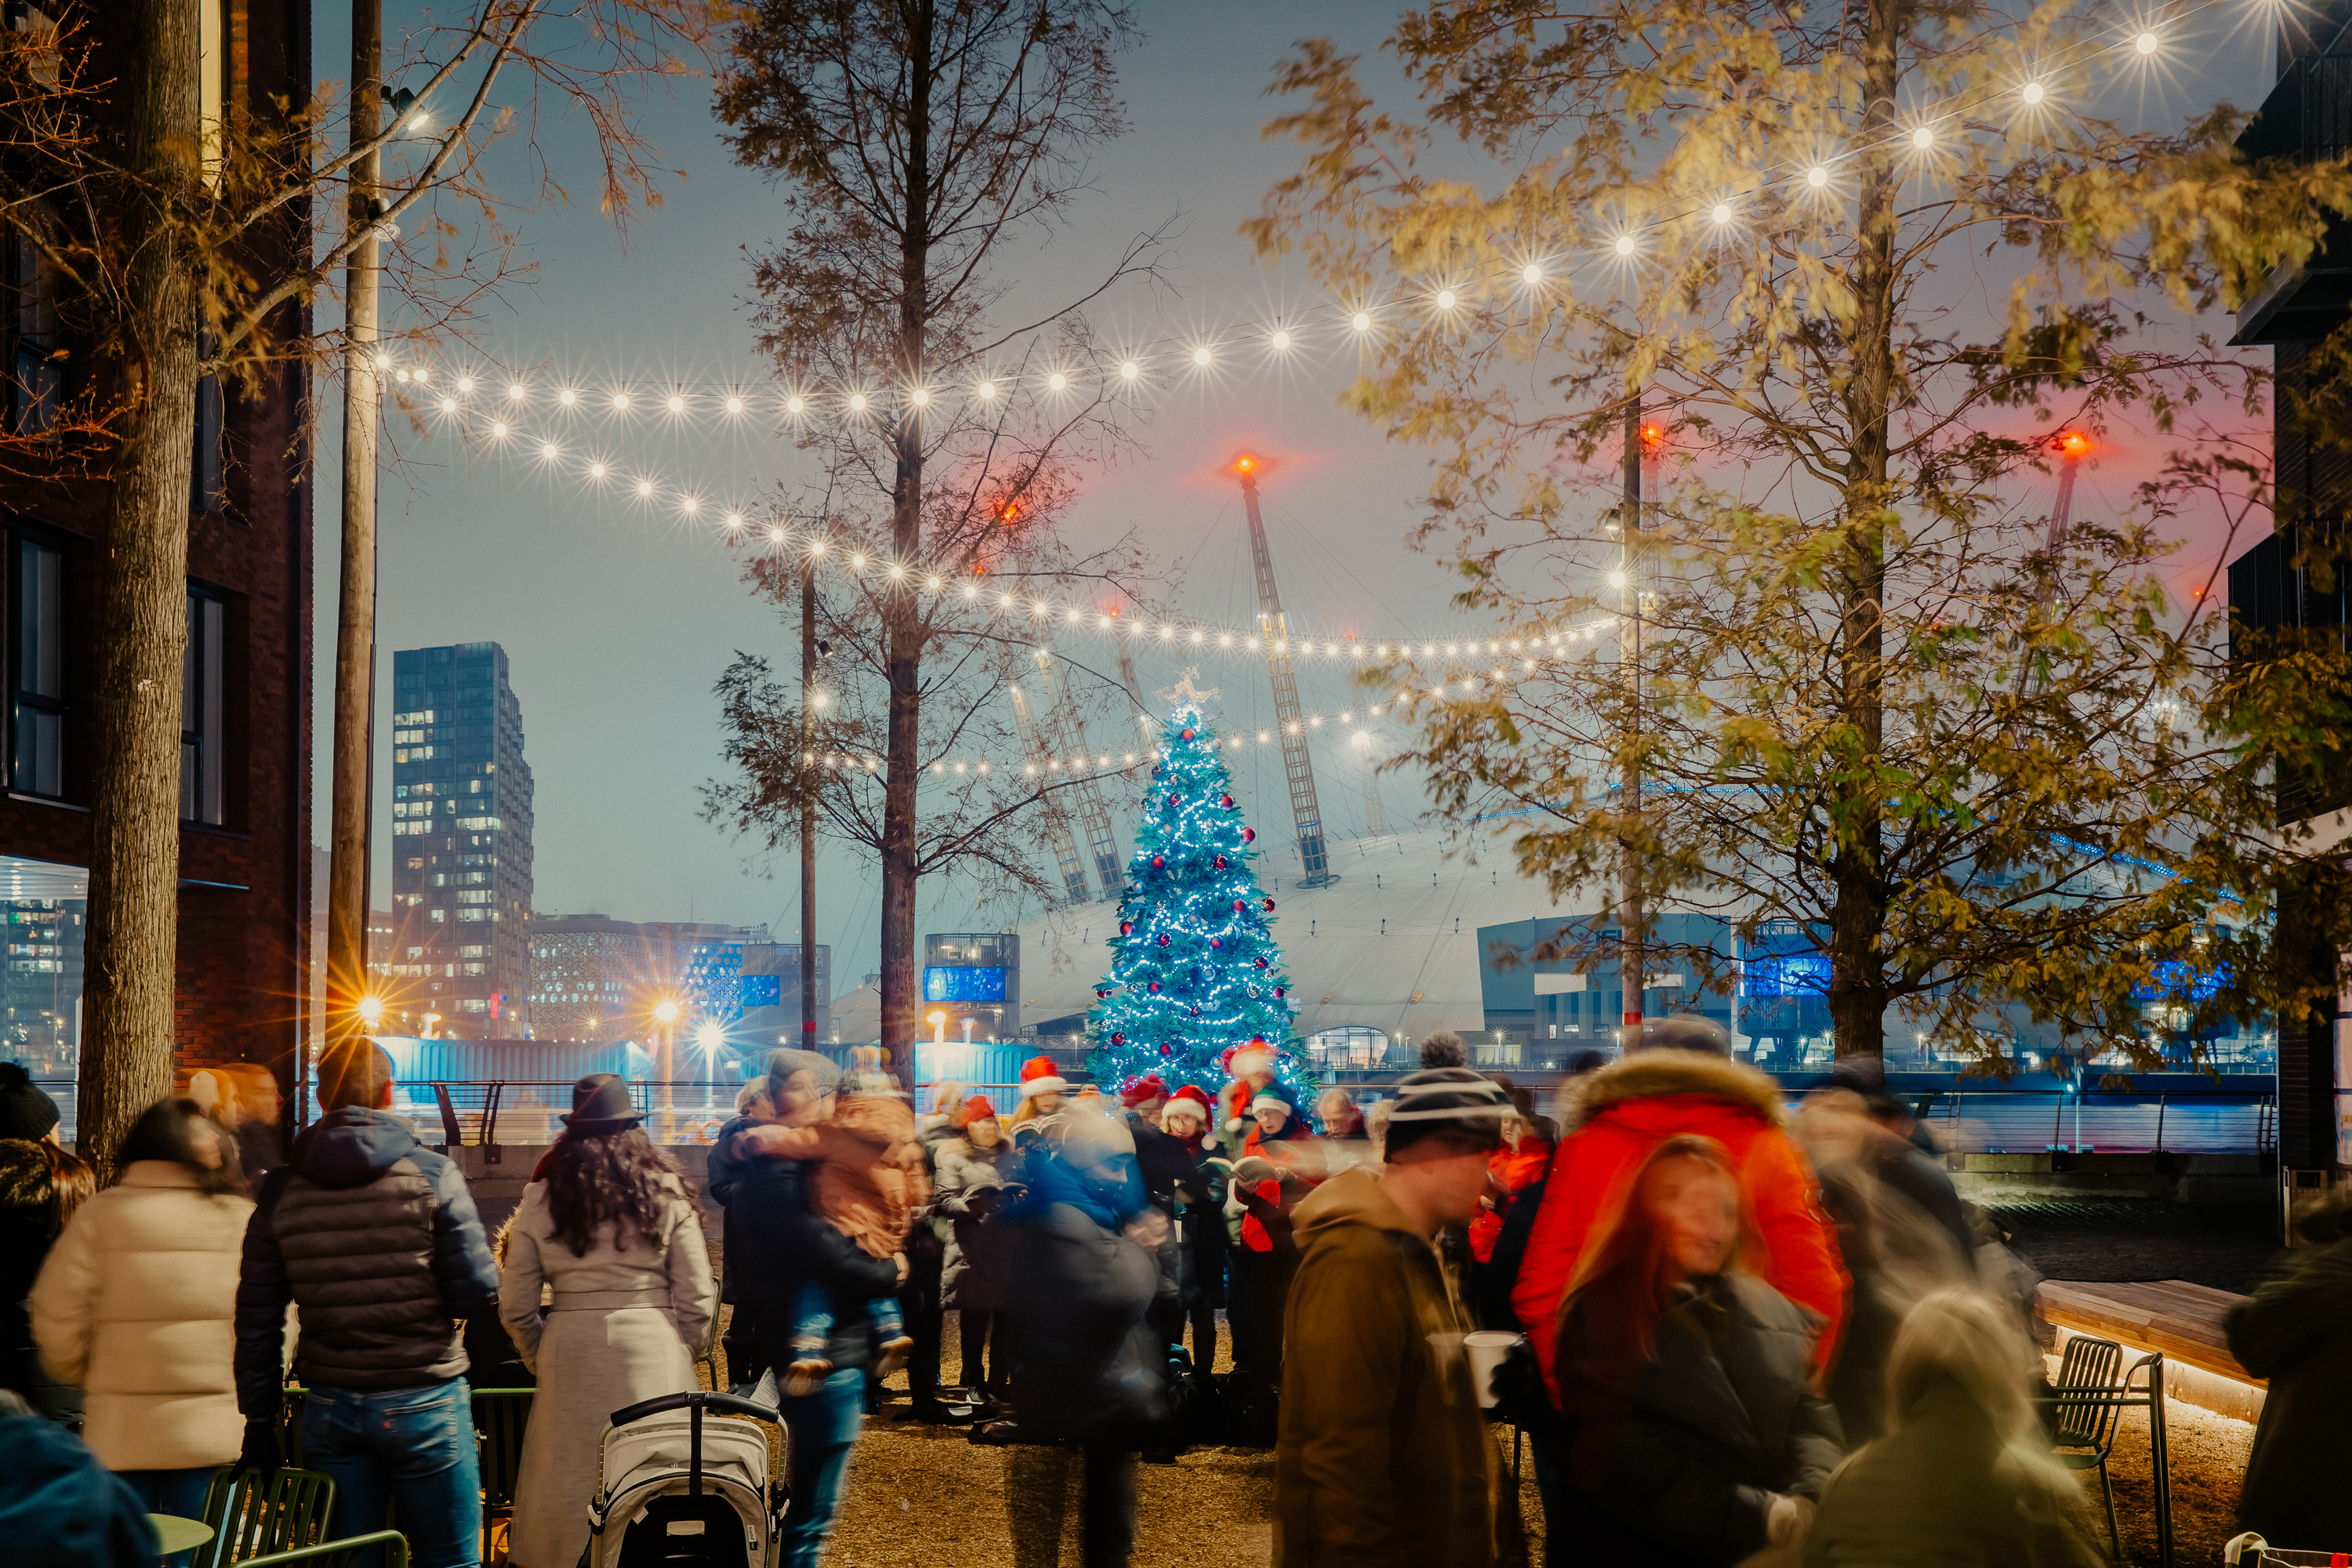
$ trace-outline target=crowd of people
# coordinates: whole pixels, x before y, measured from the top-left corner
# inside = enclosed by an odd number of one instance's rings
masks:
[[[1502,1510],[1495,1421],[1528,1438],[1550,1559],[1805,1568],[2096,1562],[2052,1443],[2030,1284],[1868,1062],[1848,1061],[1797,1105],[1700,1019],[1659,1021],[1617,1060],[1581,1059],[1546,1118],[1507,1078],[1475,1072],[1447,1037],[1378,1101],[1290,1090],[1262,1045],[1227,1052],[1222,1084],[1073,1084],[1044,1056],[1026,1065],[1012,1108],[954,1089],[920,1113],[874,1062],[845,1074],[821,1054],[776,1050],[709,1147],[704,1196],[723,1216],[714,1261],[696,1194],[612,1075],[590,1075],[507,1223],[488,1235],[459,1168],[394,1113],[394,1064],[369,1041],[331,1049],[319,1068],[319,1118],[281,1147],[272,1087],[225,1073],[143,1113],[116,1152],[111,1186],[56,1141],[56,1108],[15,1068],[0,1066],[0,1520],[75,1518],[81,1562],[154,1560],[143,1514],[195,1516],[216,1467],[282,1465],[289,1381],[300,1386],[299,1460],[336,1480],[335,1536],[396,1523],[418,1568],[463,1568],[479,1560],[481,1486],[467,1376],[535,1384],[507,1550],[517,1568],[571,1568],[582,1561],[606,1419],[624,1405],[692,1388],[724,1309],[723,1363],[735,1392],[774,1407],[790,1436],[781,1561],[814,1568],[836,1520],[854,1449],[883,1379],[905,1370],[913,1418],[971,1424],[973,1442],[1050,1447],[1079,1469],[1088,1568],[1124,1568],[1136,1539],[1137,1468],[1200,1440],[1271,1447],[1283,1568],[1490,1563]],[[2273,1542],[2332,1548],[2352,1538],[2352,1514],[2312,1468],[2352,1369],[2352,1227],[2331,1207],[2229,1326],[2233,1349],[2272,1387],[2240,1514]],[[950,1312],[961,1373],[943,1379]]]

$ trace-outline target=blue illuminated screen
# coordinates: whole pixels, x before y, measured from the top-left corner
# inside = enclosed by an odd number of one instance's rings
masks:
[[[1005,1001],[1005,969],[999,967],[934,966],[925,968],[923,995],[925,1002],[1001,1003]]]

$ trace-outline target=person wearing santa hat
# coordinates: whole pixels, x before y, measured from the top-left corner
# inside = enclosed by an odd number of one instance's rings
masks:
[[[1212,1163],[1207,1131],[1213,1107],[1208,1094],[1189,1083],[1178,1089],[1160,1111],[1160,1129],[1183,1152],[1192,1174],[1177,1185],[1178,1297],[1179,1328],[1188,1321],[1191,1331],[1191,1359],[1196,1378],[1205,1379],[1213,1372],[1217,1355],[1216,1311],[1225,1301],[1224,1277],[1227,1238],[1223,1211],[1226,1185],[1223,1168]]]
[[[991,1100],[976,1094],[955,1112],[962,1131],[939,1146],[936,1158],[936,1209],[950,1226],[943,1266],[943,1301],[958,1312],[963,1387],[1002,1399],[1005,1391],[1003,1331],[998,1320],[1004,1298],[1008,1240],[1001,1213],[1020,1195],[1021,1163]],[[984,1362],[993,1325],[997,1342],[997,1365],[991,1376]]]
[[[1163,1283],[1147,1320],[1171,1350],[1181,1346],[1184,1324],[1181,1298],[1181,1269],[1177,1225],[1180,1188],[1198,1192],[1198,1163],[1181,1142],[1161,1130],[1159,1118],[1170,1094],[1166,1084],[1156,1071],[1122,1084],[1119,1096],[1135,1144],[1138,1168],[1152,1206],[1171,1222],[1158,1253]]]
[[[1020,1070],[1020,1101],[1005,1124],[1005,1131],[1013,1137],[1016,1146],[1025,1151],[1037,1138],[1050,1134],[1054,1119],[1063,1110],[1070,1089],[1051,1057],[1041,1054],[1024,1063]]]

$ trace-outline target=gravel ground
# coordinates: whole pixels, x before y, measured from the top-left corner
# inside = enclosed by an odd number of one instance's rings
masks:
[[[2208,1568],[2220,1563],[2222,1545],[2237,1532],[2233,1513],[2254,1430],[2253,1425],[2168,1401],[2166,1411],[2176,1563],[2182,1568]],[[2109,1464],[2126,1555],[2133,1564],[2152,1568],[2158,1562],[2148,1456],[2147,1411],[2125,1412]],[[2084,1518],[2089,1536],[2105,1550],[2106,1529],[2095,1471],[2084,1478]]]

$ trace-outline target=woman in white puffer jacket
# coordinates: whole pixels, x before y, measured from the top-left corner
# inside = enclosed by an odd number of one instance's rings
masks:
[[[29,1296],[34,1336],[44,1363],[58,1378],[85,1387],[84,1439],[101,1463],[129,1482],[152,1511],[191,1517],[199,1512],[211,1469],[239,1458],[246,1429],[234,1394],[234,1312],[244,1231],[255,1205],[241,1194],[236,1152],[191,1100],[166,1100],[151,1108],[133,1125],[119,1153],[120,1182],[82,1205],[53,1246]]]

